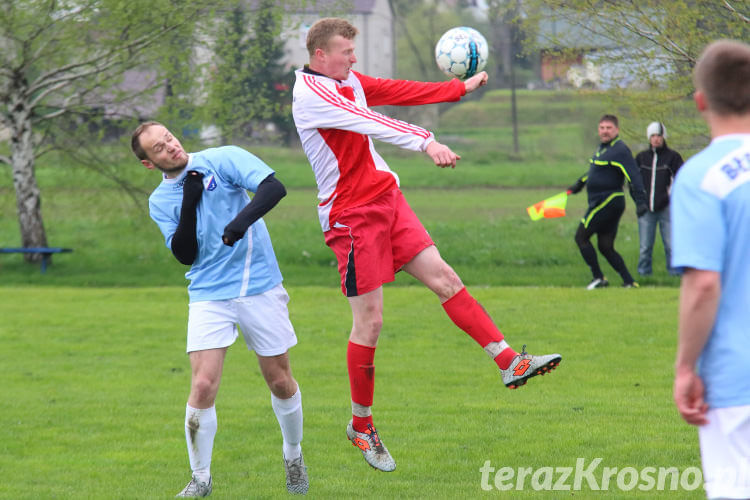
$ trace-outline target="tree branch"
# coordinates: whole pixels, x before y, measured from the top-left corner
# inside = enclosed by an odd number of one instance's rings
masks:
[[[556,16],[565,18],[571,23],[587,30],[603,38],[612,42],[614,46],[622,46],[622,41],[618,34],[620,28],[624,29],[636,36],[645,40],[671,54],[674,59],[680,59],[693,64],[697,60],[696,56],[680,45],[670,36],[664,33],[656,24],[651,22],[651,18],[637,6],[635,2],[630,1],[630,6],[639,14],[635,20],[652,29],[645,29],[632,22],[628,15],[633,11],[618,4],[614,10],[603,10],[600,5],[589,4],[583,8],[583,19],[572,11],[561,8],[555,12]],[[630,43],[627,49],[635,49],[651,58],[653,54]],[[600,25],[590,21],[593,16],[604,22]]]
[[[95,53],[85,61],[81,61],[63,66],[38,77],[33,84],[29,86],[28,94],[31,95],[43,89],[62,83],[67,84],[73,81],[81,79],[96,73],[101,73],[122,62],[116,58],[124,52],[124,49],[113,49],[104,53]],[[91,69],[85,69],[78,73],[73,72],[85,67],[91,67]],[[34,99],[37,103],[40,99],[38,97]],[[149,45],[143,45],[143,49]],[[98,64],[104,61],[106,61],[102,64]]]
[[[732,6],[728,0],[724,0],[723,3],[726,8],[733,14],[735,15],[741,20],[746,23],[750,23],[750,18],[737,11],[737,9]]]
[[[42,74],[36,78],[34,83],[29,88],[29,96],[44,88],[62,82],[70,82],[88,76],[97,72],[104,72],[119,64],[122,64],[134,57],[135,53],[141,52],[146,48],[158,41],[164,36],[180,28],[195,16],[203,9],[199,8],[187,16],[184,20],[173,25],[167,26],[157,31],[136,38],[125,44],[102,51],[97,51],[84,60],[68,64]],[[69,74],[78,69],[92,66],[93,68],[79,73]],[[34,101],[39,102],[38,98]]]
[[[420,53],[406,24],[404,19],[405,18],[398,14],[396,4],[393,0],[389,0],[389,4],[397,21],[401,27],[408,43],[415,55]],[[426,66],[420,57],[416,57],[419,66],[422,78],[426,79],[428,74]]]
[[[126,171],[122,171],[106,162],[103,162],[97,151],[90,148],[90,143],[77,143],[79,144],[52,145],[51,149],[61,150],[71,157],[76,164],[95,172],[115,182],[130,198],[133,202],[135,206],[142,210],[144,206],[143,197],[147,196],[149,192],[131,183]]]
[[[49,31],[54,26],[80,14],[90,9],[95,6],[97,0],[92,0],[86,5],[79,6],[76,10],[75,8],[64,14],[61,14],[60,7],[53,1],[49,3],[49,10],[45,13],[50,22],[41,24],[35,29],[25,36],[27,43],[31,40],[33,40]]]
[[[623,27],[632,33],[642,38],[649,40],[653,44],[663,49],[672,54],[677,55],[687,61],[694,63],[697,59],[685,49],[677,44],[672,38],[659,31],[653,32],[644,30],[623,18],[618,21],[611,21],[620,23]]]

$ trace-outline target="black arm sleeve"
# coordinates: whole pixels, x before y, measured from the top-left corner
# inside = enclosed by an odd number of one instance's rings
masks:
[[[609,161],[615,160],[621,164],[630,180],[629,192],[636,205],[638,217],[648,210],[647,197],[641,172],[629,149],[621,142],[618,145],[614,159]]]
[[[675,151],[672,160],[671,168],[672,172],[672,175],[675,176],[680,167],[684,164],[684,161],[681,155]]]
[[[171,246],[172,251],[179,262],[185,265],[191,265],[195,260],[198,250],[198,245],[196,232],[197,216],[196,210],[201,197],[203,188],[202,181],[203,175],[196,172],[190,171],[187,175],[183,189],[183,198],[178,226],[172,239]]]
[[[569,193],[571,194],[575,194],[581,191],[585,185],[587,180],[588,175],[587,173],[582,176],[572,185],[568,188]]]
[[[231,246],[245,235],[248,228],[256,221],[272,209],[286,194],[286,190],[283,184],[278,181],[272,173],[260,183],[250,203],[242,209],[238,215],[225,227],[222,239],[225,245]]]

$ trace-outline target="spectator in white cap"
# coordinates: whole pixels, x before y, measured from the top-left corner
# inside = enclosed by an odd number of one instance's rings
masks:
[[[637,270],[640,275],[647,276],[652,275],[652,256],[657,225],[659,226],[665,253],[667,270],[671,275],[675,275],[679,272],[671,267],[671,251],[669,206],[671,186],[678,169],[683,165],[683,159],[679,153],[669,148],[666,142],[667,132],[663,123],[655,121],[648,125],[646,134],[650,144],[649,148],[636,154],[635,160],[640,170],[647,195],[648,210],[638,218],[640,247]]]

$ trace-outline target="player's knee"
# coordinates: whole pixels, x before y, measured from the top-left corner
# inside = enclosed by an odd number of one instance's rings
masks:
[[[461,290],[464,286],[458,274],[445,262],[441,269],[437,272],[435,281],[431,283],[430,289],[443,301],[447,300],[452,297]]]
[[[283,399],[287,399],[294,395],[297,389],[297,385],[296,382],[290,373],[283,372],[279,372],[267,381],[267,384],[271,392],[278,398]]]
[[[377,316],[363,318],[359,318],[354,322],[350,338],[350,340],[358,344],[374,346],[377,342],[383,323],[381,314]]]
[[[443,291],[439,294],[442,300],[446,300],[452,297],[463,289],[464,285],[459,276],[451,269],[451,273],[444,285]]]
[[[371,332],[379,332],[382,327],[383,322],[382,311],[383,311],[382,302],[369,304],[364,310],[359,311],[354,320],[355,326],[363,330]]]
[[[191,391],[193,398],[202,401],[210,401],[214,399],[218,386],[218,381],[215,381],[208,377],[196,376],[192,382]]]
[[[614,246],[611,242],[607,242],[599,241],[598,245],[598,249],[601,253],[603,255],[610,255],[614,253]]]
[[[577,232],[574,238],[575,242],[578,247],[582,247],[588,244],[589,242],[584,233],[580,232]]]
[[[363,329],[363,333],[371,337],[377,338],[383,326],[383,322],[382,315],[373,315],[369,317],[364,321],[362,325]]]

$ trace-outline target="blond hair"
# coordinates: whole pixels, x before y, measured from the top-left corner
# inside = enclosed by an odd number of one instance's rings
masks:
[[[312,57],[317,49],[327,50],[329,42],[334,36],[339,35],[348,40],[353,40],[358,33],[358,29],[345,19],[337,18],[323,18],[314,23],[309,30],[306,39],[306,46],[310,56]]]

